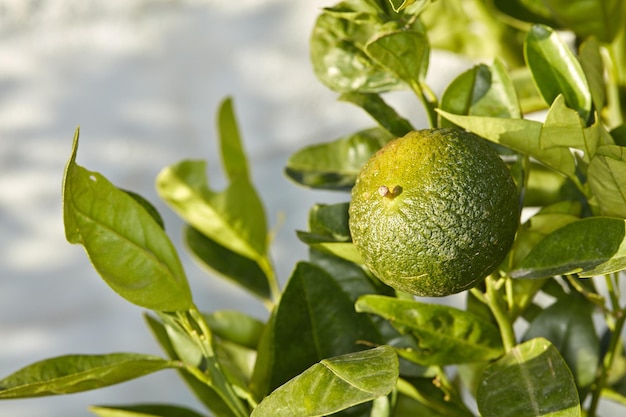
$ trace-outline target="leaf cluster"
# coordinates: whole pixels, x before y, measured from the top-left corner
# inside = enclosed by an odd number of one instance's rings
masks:
[[[626,313],[620,291],[620,279],[626,267],[626,4],[618,0],[345,0],[322,10],[311,33],[311,58],[315,75],[343,101],[359,106],[373,118],[374,126],[296,151],[286,163],[285,174],[303,187],[349,192],[363,164],[387,142],[414,129],[413,122],[388,105],[388,96],[398,90],[410,90],[425,109],[430,127],[456,127],[470,131],[489,141],[507,163],[518,188],[522,217],[513,246],[504,262],[477,287],[464,293],[467,305],[462,309],[431,299],[417,299],[385,286],[364,266],[350,239],[347,204],[317,204],[309,212],[309,230],[297,231],[298,238],[309,247],[309,259],[297,261],[284,288],[280,288],[270,255],[271,238],[262,201],[253,184],[231,99],[222,102],[217,118],[219,146],[228,185],[221,191],[210,187],[204,160],[186,160],[164,168],[155,180],[159,196],[185,221],[184,240],[190,255],[212,273],[242,287],[269,309],[264,322],[235,310],[201,311],[194,302],[180,259],[155,208],[138,194],[114,186],[102,175],[77,164],[78,130],[63,181],[64,224],[68,242],[81,245],[101,277],[119,296],[146,310],[145,321],[164,351],[164,358],[137,353],[58,356],[29,365],[0,380],[0,398],[10,399],[75,393],[122,382],[164,369],[175,369],[208,411],[219,417],[314,416],[404,417],[409,415],[473,417],[476,407],[482,416],[597,416],[600,401],[609,400],[626,406],[626,353],[622,337]],[[476,64],[453,79],[439,98],[426,83],[431,54],[440,48],[475,60]],[[92,406],[92,413],[104,417],[205,416],[182,405],[154,404]]]

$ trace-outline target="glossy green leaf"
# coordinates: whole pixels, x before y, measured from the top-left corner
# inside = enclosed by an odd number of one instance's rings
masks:
[[[300,262],[296,267],[284,290],[279,303],[263,337],[269,338],[269,343],[259,350],[259,356],[263,357],[257,363],[253,380],[257,394],[263,395],[279,386],[322,359],[360,350],[367,347],[359,342],[382,343],[378,330],[367,315],[359,314],[354,311],[353,301],[334,278],[321,268],[310,263]]]
[[[576,112],[565,105],[565,101],[563,95],[558,95],[555,99],[546,116],[541,133],[539,143],[542,148],[549,148],[559,146],[576,148],[584,151],[586,155],[592,155],[597,147],[599,143],[587,143],[583,130],[584,127],[580,118]]]
[[[514,270],[521,262],[539,242],[556,230],[566,225],[579,220],[580,212],[580,207],[577,213],[574,208],[569,212],[566,207],[573,205],[569,201],[552,206],[548,206],[537,214],[533,216],[520,227],[511,251],[512,257],[511,262]],[[514,280],[511,287],[512,291],[512,303],[510,307],[510,316],[517,317],[526,311],[526,309],[533,303],[536,293],[544,286],[545,280],[535,279],[537,280]],[[558,212],[558,206],[562,206],[563,210]]]
[[[601,213],[608,216],[614,216],[626,218],[626,148],[615,145],[605,145],[599,147],[595,155],[591,160],[588,170],[588,183]]]
[[[553,21],[551,10],[544,4],[546,3],[542,0],[494,0],[494,4],[499,11],[519,20],[527,22],[540,23],[550,25],[554,25],[557,23]]]
[[[116,384],[137,378],[158,371],[169,368],[176,368],[181,366],[180,362],[168,361],[156,356],[131,353],[114,353],[105,355],[70,355],[55,357],[31,364],[0,380],[0,399],[24,398],[66,394],[92,390]]]
[[[538,24],[532,26],[527,35],[524,46],[524,53],[527,64],[532,73],[536,86],[547,103],[551,104],[559,94],[563,94],[567,106],[577,111],[583,120],[587,121],[590,114],[592,102],[588,84],[580,64],[567,45],[554,30],[547,26]]]
[[[622,0],[544,0],[544,2],[551,11],[554,17],[560,24],[576,33],[581,38],[585,38],[589,36],[594,36],[603,42],[610,43],[614,38],[620,29],[623,29],[624,23],[624,17],[622,4]]]
[[[516,346],[502,358],[491,364],[485,369],[477,394],[478,409],[483,417],[538,417],[542,416],[565,417],[580,417],[581,413],[578,394],[571,372],[555,347],[547,339],[537,338]]]
[[[504,66],[500,60],[496,60],[492,66],[480,64],[458,76],[447,88],[442,96],[440,103],[440,108],[445,111],[456,114],[478,116],[487,116],[505,118],[520,118],[521,114],[514,86]],[[441,123],[442,127],[453,125],[444,119]]]
[[[584,41],[580,47],[579,52],[579,60],[590,88],[590,91],[595,110],[599,112],[604,108],[606,101],[606,88],[603,59],[601,53],[599,44],[596,38],[589,38]]]
[[[414,89],[423,82],[428,68],[430,48],[426,34],[419,20],[415,20],[411,27],[404,26],[392,31],[378,33],[369,40],[365,47],[366,52],[379,64]]]
[[[265,325],[260,321],[238,310],[218,310],[204,315],[206,321],[209,327],[214,334],[221,338],[242,346],[255,350],[259,342]]]
[[[324,416],[345,409],[354,405],[366,402],[388,394],[395,386],[398,375],[398,359],[393,349],[387,346],[382,346],[377,348],[325,359],[312,366],[274,391],[253,410],[251,417],[309,417]]]
[[[354,303],[359,296],[367,294],[375,294],[392,295],[395,293],[393,289],[384,284],[376,278],[369,274],[359,265],[345,260],[333,255],[328,254],[322,251],[314,250],[310,250],[310,262],[320,267],[333,276],[342,289],[350,298]]]
[[[480,317],[468,312],[444,305],[423,303],[411,300],[375,295],[365,295],[358,299],[355,306],[357,311],[376,314],[385,318],[400,332],[414,336],[416,343],[413,347],[399,349],[398,353],[408,359],[422,365],[446,365],[488,360],[499,357],[503,353],[500,335],[496,326]]]
[[[420,19],[428,30],[428,38],[432,49],[444,49],[476,61],[492,60],[496,56],[504,61],[509,68],[516,68],[523,65],[521,42],[523,38],[523,32],[503,22],[498,12],[492,5],[492,1],[486,2],[482,0],[465,0],[461,1],[435,1],[420,14]]]
[[[338,257],[347,261],[362,265],[364,264],[361,256],[352,242],[345,242],[339,241],[323,236],[316,235],[309,233],[297,231],[297,235],[299,239],[313,249],[315,249]]]
[[[536,245],[521,263],[510,275],[515,278],[545,278],[557,275],[572,274],[577,274],[581,277],[591,277],[620,271],[626,268],[626,221],[622,219],[606,217],[591,217],[567,224],[547,236]]]
[[[341,203],[328,205],[324,204],[316,204],[310,209],[309,216],[309,226],[312,233],[333,237],[338,240],[350,240],[349,219],[348,208],[349,210],[349,202]]]
[[[238,126],[233,107],[233,103],[231,98],[226,98],[219,106],[217,123],[218,122],[219,139],[222,160],[227,177],[232,181],[239,177],[249,178],[248,161],[244,152]]]
[[[156,208],[145,198],[139,194],[129,190],[121,189],[120,190],[126,193],[130,196],[146,210],[162,229],[166,229],[165,228],[164,222],[160,214]]]
[[[296,231],[298,238],[313,249],[330,254],[345,260],[362,265],[363,263],[362,258],[351,241],[348,220],[348,203],[340,203],[331,205],[314,205],[311,209],[309,215],[309,224],[311,232]]]
[[[113,405],[101,406],[92,406],[88,409],[96,415],[100,417],[203,417],[204,415],[198,413],[188,408],[164,404],[141,404],[137,405],[121,405],[117,406]]]
[[[340,3],[332,9],[325,9],[316,20],[310,42],[310,53],[314,71],[321,82],[331,89],[340,92],[383,92],[399,88],[402,84],[398,78],[388,72],[378,64],[372,61],[365,51],[365,45],[370,37],[379,31],[383,23],[380,17],[383,11],[373,2],[362,1],[351,1]]]
[[[563,147],[541,148],[540,143],[542,134],[543,124],[539,122],[525,119],[506,119],[498,118],[455,115],[438,109],[441,115],[455,124],[493,142],[506,146],[535,158],[544,164],[560,172],[576,183],[577,182],[575,158],[569,149]]]
[[[269,299],[271,294],[268,278],[257,262],[249,258],[232,251],[212,240],[196,229],[188,225],[184,230],[184,239],[187,246],[198,262],[227,279],[241,286],[262,299]]]
[[[118,189],[99,173],[89,171],[75,163],[78,145],[78,129],[74,138],[72,154],[66,167],[63,183],[63,212],[66,238],[71,243],[83,245],[94,267],[109,286],[127,301],[148,309],[168,311],[189,309],[192,304],[192,298],[185,274],[175,248],[161,227],[145,207],[127,193]]]
[[[527,340],[542,337],[550,341],[561,354],[572,372],[577,386],[581,388],[587,387],[594,381],[600,360],[600,349],[599,339],[595,329],[592,316],[593,306],[587,301],[581,297],[569,297],[555,303],[541,312],[531,323],[523,338]]]
[[[183,380],[199,401],[212,411],[216,417],[237,417],[236,413],[232,411],[226,403],[217,393],[212,387],[199,380],[184,368],[180,368],[179,373]],[[163,323],[150,315],[145,315],[146,322],[158,342],[171,360],[180,360],[172,341]]]
[[[355,93],[345,93],[340,96],[339,100],[350,102],[362,108],[376,120],[382,128],[395,137],[400,137],[405,135],[414,129],[408,120],[398,115],[396,111],[383,100],[378,94],[370,93]]]
[[[233,179],[225,190],[218,192],[210,190],[206,175],[206,162],[198,160],[187,160],[167,167],[160,172],[157,178],[157,192],[185,221],[211,239],[228,249],[242,256],[258,261],[266,256],[267,242],[267,230],[263,206],[255,190],[246,177],[239,176]]]
[[[360,131],[354,134],[342,137],[334,141],[310,146],[297,152],[288,159],[285,171],[288,177],[296,182],[309,187],[336,190],[351,190],[362,167],[377,150],[395,137],[380,127]]]
[[[524,195],[524,206],[529,207],[542,207],[557,203],[564,199],[569,200],[573,199],[572,195],[568,195],[568,191],[573,185],[566,177],[552,169],[534,161],[530,161],[528,175]]]

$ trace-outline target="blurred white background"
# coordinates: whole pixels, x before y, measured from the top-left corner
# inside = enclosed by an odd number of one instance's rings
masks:
[[[282,171],[289,154],[307,144],[330,140],[374,124],[360,109],[336,100],[337,95],[320,84],[314,76],[309,61],[308,37],[320,8],[331,3],[326,0],[120,0],[116,1],[76,0],[0,0],[0,376],[5,376],[23,366],[43,358],[71,353],[143,352],[161,354],[143,322],[142,310],[116,296],[91,268],[81,248],[65,242],[61,211],[61,181],[76,125],[82,126],[77,163],[105,175],[116,185],[139,192],[153,202],[165,217],[167,231],[180,249],[181,222],[157,199],[152,182],[161,168],[184,158],[201,158],[209,161],[209,178],[216,189],[224,185],[215,140],[214,120],[218,103],[227,95],[233,96],[255,182],[265,202],[270,225],[276,227],[280,212],[285,215],[272,250],[282,283],[287,279],[296,260],[306,258],[306,248],[296,240],[293,229],[305,229],[308,209],[315,202],[347,201],[346,194],[306,191],[287,180]],[[173,371],[166,371],[117,386],[81,394],[25,400],[0,401],[0,415],[14,417],[68,417],[89,415],[87,405],[150,402],[171,402],[200,408]],[[233,286],[205,273],[180,250],[199,308],[203,309],[237,308],[263,319],[267,316],[261,303]],[[437,92],[467,64],[444,58],[444,65],[431,64],[431,85]],[[427,127],[418,100],[398,94],[391,101],[419,127]]]

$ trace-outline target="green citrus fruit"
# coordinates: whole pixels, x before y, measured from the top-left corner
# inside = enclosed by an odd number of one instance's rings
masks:
[[[382,281],[395,288],[418,296],[446,296],[474,287],[501,263],[513,243],[519,219],[518,197],[516,187],[507,167],[495,150],[482,139],[470,133],[456,129],[431,129],[412,132],[385,145],[365,164],[353,188],[349,212],[349,224],[353,242],[368,268]]]

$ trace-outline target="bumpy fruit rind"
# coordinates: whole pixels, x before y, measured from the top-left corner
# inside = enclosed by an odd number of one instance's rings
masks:
[[[353,188],[349,212],[349,224],[353,241],[368,268],[382,281],[396,289],[420,296],[445,296],[472,288],[498,267],[513,243],[519,219],[519,205],[516,187],[506,165],[492,147],[482,139],[470,133],[455,129],[430,129],[412,132],[385,145],[365,164]]]

